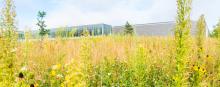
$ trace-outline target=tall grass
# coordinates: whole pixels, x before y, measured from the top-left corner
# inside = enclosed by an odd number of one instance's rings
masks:
[[[49,40],[45,39],[44,49],[37,48],[40,46],[40,41],[34,41],[20,42],[18,50],[17,55],[19,59],[18,63],[23,63],[23,59],[24,60],[28,61],[27,68],[28,72],[34,75],[34,79],[35,85],[42,86],[57,87],[61,86],[65,87],[90,86],[124,86],[128,87],[139,86],[173,86],[173,76],[176,72],[176,62],[173,58],[173,53],[175,53],[175,46],[173,42],[174,39],[170,37],[138,37],[116,36],[103,36],[101,37],[86,37],[79,39]],[[189,56],[190,61],[186,64],[189,64],[189,68],[184,73],[192,73],[191,76],[185,76],[182,78],[198,78],[194,75],[197,75],[197,71],[202,72],[203,69],[205,69],[205,73],[199,81],[200,86],[217,86],[218,82],[217,83],[218,78],[214,78],[220,73],[212,72],[218,69],[212,67],[220,65],[213,62],[218,60],[217,57],[219,56],[216,51],[219,48],[215,44],[218,42],[214,39],[208,38],[204,41],[205,44],[204,48],[213,48],[211,49],[205,49],[204,54],[210,55],[201,60],[205,61],[206,66],[199,66],[200,68],[199,70],[197,66],[193,67],[193,66],[197,60],[197,51],[192,51],[191,56]],[[197,48],[196,39],[197,38],[193,39],[192,38],[193,48]],[[195,80],[189,80],[189,83],[196,83]],[[25,50],[27,50],[26,46],[29,46],[29,50],[25,54]],[[185,84],[186,86],[190,86],[192,84]],[[22,68],[20,65],[17,69]],[[24,43],[29,45],[22,44]],[[26,56],[27,58],[23,57]],[[23,74],[28,75],[30,74]]]
[[[177,15],[176,24],[175,35],[176,49],[176,53],[175,57],[176,61],[176,75],[174,77],[174,85],[177,87],[181,87],[185,85],[186,83],[186,79],[184,75],[186,75],[185,71],[187,66],[186,65],[186,64],[188,61],[190,46],[190,36],[191,22],[190,18],[191,8],[191,0],[177,0]]]
[[[199,21],[198,19],[197,28],[197,43],[198,49],[197,50],[198,54],[196,55],[198,55],[198,59],[204,58],[205,57],[204,52],[204,43],[206,36],[206,30],[207,26],[206,25],[205,16],[203,15],[201,15]]]
[[[195,64],[194,63],[192,67],[193,69],[190,74],[189,81],[191,85],[192,86],[196,87],[201,86],[202,81],[203,79],[206,74],[206,68],[203,66],[206,66],[205,63],[206,60],[204,60],[205,56],[204,51],[205,51],[204,44],[206,33],[206,24],[205,20],[204,15],[201,15],[200,19],[198,20],[197,27],[196,43],[197,47],[197,58]]]
[[[5,0],[4,3],[5,6],[4,7],[2,11],[2,23],[0,27],[1,30],[0,35],[1,33],[0,43],[1,41],[0,46],[1,50],[0,59],[1,66],[0,67],[1,68],[0,73],[1,76],[0,81],[0,85],[5,86],[13,86],[14,80],[15,80],[14,76],[15,72],[15,66],[16,52],[17,50],[16,45],[17,41],[16,36],[17,36],[15,30],[16,30],[15,23],[15,17],[16,15],[14,7],[13,0]]]

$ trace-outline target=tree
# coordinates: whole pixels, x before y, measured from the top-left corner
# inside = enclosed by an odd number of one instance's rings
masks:
[[[127,35],[134,35],[134,28],[132,27],[133,26],[128,23],[130,22],[126,22],[125,29],[124,30],[124,34]]]
[[[65,37],[65,28],[64,27],[60,27],[60,29],[59,27],[55,33],[55,37],[61,38]]]
[[[214,26],[214,31],[210,34],[210,38],[211,37],[219,38],[220,36],[220,19],[219,21],[215,27]]]
[[[186,65],[187,60],[189,52],[189,45],[190,39],[189,41],[190,36],[191,22],[190,17],[191,9],[191,5],[192,1],[190,0],[177,0],[177,15],[175,31],[175,35],[176,51],[175,60],[176,58],[176,73],[174,77],[174,83],[175,87],[183,87],[186,82],[184,76]]]
[[[42,11],[40,11],[39,10],[37,19],[38,21],[37,25],[39,28],[39,32],[40,30],[39,34],[42,38],[43,37],[48,34],[49,34],[49,30],[46,29],[46,25],[47,26],[45,23],[44,18],[46,16],[46,12]]]

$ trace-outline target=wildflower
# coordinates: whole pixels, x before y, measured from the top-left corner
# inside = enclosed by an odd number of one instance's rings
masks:
[[[209,58],[209,55],[206,55],[207,58]]]
[[[22,72],[19,73],[19,78],[22,78],[20,79],[24,78],[24,76]]]
[[[11,53],[13,53],[17,51],[17,48],[15,48],[11,50]]]
[[[27,71],[27,67],[25,66],[21,68],[21,71]]]
[[[199,67],[194,65],[193,68],[194,71],[198,71],[199,69]]]
[[[31,84],[30,87],[35,87],[34,84]]]
[[[178,81],[179,80],[178,77],[172,77],[173,82],[174,81]]]
[[[55,77],[57,77],[57,79],[63,78],[63,75],[61,74],[59,74]]]
[[[108,73],[108,76],[112,75],[110,74],[112,73]]]
[[[33,86],[37,87],[40,85],[36,84]]]
[[[200,47],[199,50],[202,51],[203,51],[203,47]]]
[[[55,76],[56,74],[56,73],[53,69],[51,72],[51,76]]]
[[[65,79],[66,82],[69,82],[70,77],[68,76],[66,76]]]
[[[201,72],[203,74],[207,73],[206,72],[205,68],[203,67],[202,66],[199,70],[199,72]]]

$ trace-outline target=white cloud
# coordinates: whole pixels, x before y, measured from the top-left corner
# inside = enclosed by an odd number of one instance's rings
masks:
[[[23,28],[24,26],[28,25],[28,26],[36,28],[36,14],[39,9],[46,9],[47,13],[46,21],[48,28],[52,28],[62,26],[70,26],[88,24],[105,23],[113,25],[123,25],[126,21],[130,21],[133,24],[147,23],[152,22],[175,21],[176,15],[176,0],[46,0],[48,1],[42,0],[17,0],[16,6],[20,7],[18,14],[19,25]],[[220,12],[218,11],[220,0],[193,0],[192,13],[192,20],[197,20],[201,14],[205,14],[206,18],[208,24],[210,29],[215,25],[220,17]],[[30,10],[24,10],[28,8]]]
[[[206,21],[210,30],[212,30],[214,25],[216,25],[218,21],[220,18],[220,11],[217,10],[220,8],[219,2],[220,4],[220,0],[194,0],[193,4],[192,17],[193,20],[197,20],[200,16],[202,14],[204,14],[206,18]]]
[[[50,28],[51,27],[66,26],[87,24],[102,23],[106,23],[114,25],[121,25],[125,23],[126,21],[130,21],[133,23],[145,23],[150,22],[169,21],[173,21],[175,18],[175,0],[154,0],[153,2],[149,3],[141,3],[145,0],[120,0],[122,1],[114,0],[81,0],[83,1],[75,0],[68,0],[58,1],[54,0],[54,2],[59,4],[55,10],[49,13],[48,17],[47,18],[47,22]],[[97,7],[102,8],[101,11],[97,10],[96,11]],[[137,7],[141,5],[141,10]],[[86,8],[83,8],[84,5]]]

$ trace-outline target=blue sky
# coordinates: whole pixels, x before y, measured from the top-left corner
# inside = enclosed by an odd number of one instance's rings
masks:
[[[46,23],[49,28],[80,25],[87,24],[91,24],[104,23],[114,25],[123,25],[127,20],[133,24],[150,23],[154,22],[158,22],[175,21],[176,15],[176,0],[14,0],[16,5],[17,15],[18,26],[20,30],[31,29],[36,29],[36,15],[39,10],[43,10],[47,12]],[[192,20],[197,20],[201,14],[205,14],[207,23],[210,30],[217,23],[220,18],[220,11],[218,11],[220,7],[220,0],[193,0],[192,12],[191,17]]]

